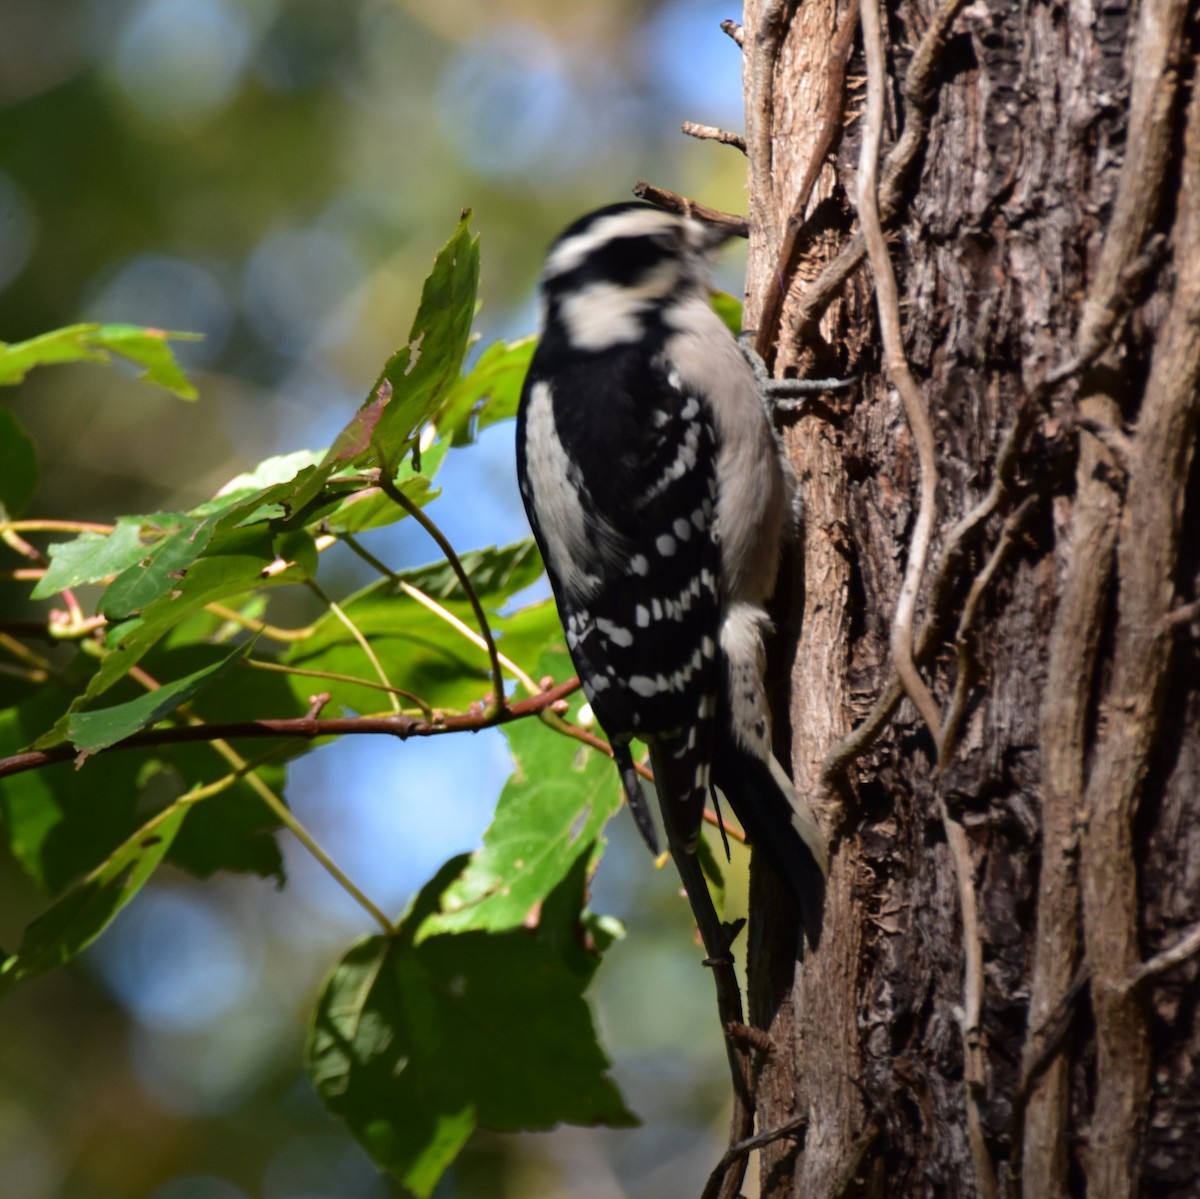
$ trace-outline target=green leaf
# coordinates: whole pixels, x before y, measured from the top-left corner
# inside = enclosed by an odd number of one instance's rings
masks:
[[[6,409],[0,409],[0,518],[20,516],[37,486],[39,471],[35,445],[18,420]]]
[[[51,544],[48,550],[51,565],[33,590],[32,599],[48,598],[66,589],[101,580],[120,573],[144,556],[145,548],[141,540],[141,517],[121,519],[110,533],[84,532],[71,541]]]
[[[98,605],[98,610],[111,621],[119,621],[135,615],[155,600],[174,589],[188,568],[204,552],[216,531],[217,517],[200,520],[184,514],[164,514],[164,536],[147,552],[124,569],[107,588]]]
[[[74,703],[73,710],[81,709],[125,676],[162,637],[207,604],[258,589],[293,582],[298,574],[291,569],[264,577],[263,570],[275,559],[271,530],[263,525],[245,530],[231,530],[214,537],[206,554],[195,562],[181,579],[171,581],[171,589],[144,608],[140,616],[108,628],[105,637],[106,654],[83,696]],[[66,739],[65,719],[37,741],[38,748],[47,748]]]
[[[474,929],[498,930],[536,923],[538,910],[548,896],[595,845],[605,824],[621,806],[616,770],[606,756],[531,720],[510,723],[502,728],[514,757],[514,772],[501,793],[492,823],[484,835],[483,846],[470,856],[469,864],[444,893],[440,912],[426,923],[428,929],[446,932]],[[571,669],[564,654],[543,657],[538,672],[558,677],[569,676]]]
[[[323,451],[300,450],[288,454],[269,457],[257,465],[253,471],[240,474],[224,485],[213,499],[196,510],[205,512],[228,507],[231,503],[241,501],[252,495],[257,495],[269,488],[293,481],[305,468],[315,468],[326,458]]]
[[[78,772],[70,761],[0,779],[0,829],[10,852],[36,883],[53,894],[94,867],[127,838],[151,814],[141,807],[137,773],[150,756],[150,751],[130,751],[95,759]],[[74,697],[76,692],[56,681],[46,684],[23,702],[0,712],[0,755],[9,756],[22,750],[54,723]]]
[[[460,220],[456,230],[436,258],[431,274],[425,281],[418,310],[410,330],[408,342],[389,358],[366,402],[336,440],[327,460],[344,465],[365,465],[372,460],[395,469],[411,447],[421,427],[438,408],[447,389],[457,381],[466,352],[475,311],[479,269],[478,237],[469,233],[467,211]]]
[[[187,400],[196,400],[198,393],[179,366],[167,342],[168,338],[179,340],[202,340],[203,335],[191,333],[174,332],[124,325],[103,325],[92,336],[93,344],[99,345],[143,368],[142,379],[156,384]]]
[[[522,387],[537,343],[536,337],[529,336],[510,343],[498,342],[488,347],[480,356],[470,373],[452,387],[434,419],[440,431],[451,436],[455,445],[468,444],[479,430],[516,414]]]
[[[37,366],[85,360],[103,362],[108,361],[108,354],[91,343],[91,336],[100,326],[93,324],[68,326],[19,343],[0,343],[0,385],[9,385],[21,382],[29,370]]]
[[[742,324],[742,303],[736,298],[728,293],[714,289],[710,294],[710,304],[726,325],[732,334],[736,337],[741,334]]]
[[[92,870],[151,817],[192,789],[227,778],[231,765],[209,744],[181,743],[95,755],[78,768],[70,761],[0,779],[0,835],[19,864],[42,889],[55,893]],[[284,865],[273,833],[279,822],[244,777],[195,805],[169,851],[169,860],[203,878],[218,870],[245,871],[282,878]],[[280,674],[239,668],[213,680],[192,701],[202,719],[246,720],[265,714],[294,717],[307,709]],[[0,711],[0,757],[21,751],[55,722],[87,682],[78,667],[96,668],[93,660],[81,655],[69,671],[74,687],[48,682],[20,704]],[[194,644],[182,650],[154,649],[147,662],[155,677],[176,678],[220,661],[229,650]],[[279,759],[257,765],[257,775],[278,793],[285,784],[284,756],[305,752],[311,745],[301,739],[257,740],[235,743],[246,758],[255,760],[270,752]]]
[[[167,339],[198,340],[202,335],[122,325],[79,324],[50,332],[20,343],[0,343],[0,384],[17,384],[35,366],[81,361],[108,362],[111,352],[143,367],[145,379],[162,386],[184,399],[196,399],[196,390],[180,369],[167,343]]]
[[[721,914],[725,909],[726,888],[723,869],[718,854],[710,837],[707,832],[698,839],[698,860],[708,885],[716,911]],[[723,845],[720,853],[725,853]]]
[[[166,854],[186,815],[186,807],[176,806],[151,819],[104,861],[102,865],[64,895],[26,929],[19,952],[0,965],[0,991],[70,960],[93,941],[142,887]]]
[[[577,871],[546,904],[555,927],[415,937],[427,917],[436,909],[441,891],[463,862],[449,862],[418,896],[394,938],[372,937],[356,944],[337,965],[324,985],[310,1028],[306,1056],[309,1075],[326,1106],[343,1119],[376,1161],[417,1196],[427,1197],[476,1124],[502,1131],[549,1128],[560,1122],[626,1127],[636,1123],[607,1074],[608,1062],[598,1043],[584,994],[599,957],[580,948],[584,872]]]
[[[341,608],[371,643],[388,677],[397,685],[421,696],[436,707],[463,710],[490,690],[491,673],[487,653],[411,597],[398,593],[389,580],[381,580],[344,601]],[[462,561],[489,616],[489,624],[503,650],[518,663],[534,662],[548,642],[561,640],[561,628],[552,604],[539,604],[504,617],[493,615],[513,595],[538,577],[542,566],[530,540],[504,548],[467,552]],[[375,680],[361,647],[341,621],[329,613],[314,625],[312,635],[290,647],[283,660],[288,665]],[[402,573],[399,577],[433,597],[453,615],[473,629],[476,619],[450,568],[444,562]],[[330,694],[332,703],[348,711],[367,713],[384,710],[387,704],[379,690],[323,679],[321,688]],[[312,679],[297,678],[293,684],[299,698],[312,692]]]
[[[526,588],[540,577],[545,570],[533,538],[527,538],[504,547],[464,551],[458,555],[461,564],[481,600],[485,597],[498,606],[508,597]],[[441,562],[407,571],[400,577],[438,600],[464,596],[456,573],[447,561]]]
[[[188,818],[167,854],[167,860],[199,878],[207,878],[219,871],[249,873],[283,882],[285,877],[284,862],[275,832],[280,828],[278,819],[246,778],[190,808]],[[200,744],[168,746],[162,754],[163,766],[170,769],[184,790],[187,784],[198,785],[227,773],[230,767],[219,758],[211,745]],[[286,765],[266,762],[256,766],[255,775],[278,795],[286,785]],[[265,750],[261,743],[245,749],[245,756],[250,759]],[[294,752],[298,754],[312,748],[309,744],[293,738]]]
[[[131,735],[158,722],[228,672],[231,667],[245,656],[251,645],[247,643],[236,648],[216,662],[131,701],[101,709],[75,712],[68,719],[68,737],[81,753],[92,754],[113,745]]]
[[[332,533],[352,533],[393,524],[408,517],[409,513],[378,488],[357,486],[343,494],[334,493],[332,484],[313,508],[305,510],[302,517],[308,525],[321,520]],[[403,461],[394,479],[395,486],[415,505],[423,507],[442,493],[431,484],[450,446],[448,438],[436,443],[421,455],[421,471],[415,471],[410,456]],[[342,480],[334,479],[334,484],[342,485]]]

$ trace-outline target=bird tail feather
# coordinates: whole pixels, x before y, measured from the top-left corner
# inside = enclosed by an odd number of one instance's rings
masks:
[[[765,759],[741,747],[731,735],[722,738],[713,762],[713,782],[731,805],[754,849],[761,854],[795,901],[808,944],[816,949],[821,935],[829,854],[823,836],[808,804],[803,800],[773,754]]]

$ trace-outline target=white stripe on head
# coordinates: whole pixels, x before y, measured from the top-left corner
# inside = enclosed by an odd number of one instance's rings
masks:
[[[549,279],[574,269],[587,259],[596,249],[610,241],[623,237],[648,236],[678,227],[682,221],[676,215],[653,208],[633,208],[599,218],[582,231],[559,242],[548,255],[543,271],[543,279]]]
[[[572,346],[584,350],[602,350],[617,345],[635,343],[641,338],[643,330],[641,316],[652,304],[671,296],[678,284],[680,272],[677,260],[668,257],[629,285],[596,281],[562,298],[559,308],[562,323]]]

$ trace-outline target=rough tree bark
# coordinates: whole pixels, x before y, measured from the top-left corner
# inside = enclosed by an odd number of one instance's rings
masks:
[[[793,928],[777,926],[770,878],[755,872],[750,960],[750,1016],[772,1036],[755,1092],[759,1131],[806,1117],[805,1133],[767,1144],[758,1161],[763,1196],[1198,1196],[1200,1178],[1200,738],[1200,474],[1192,455],[1200,406],[1200,24],[1195,0],[1086,0],[1017,4],[992,0],[746,0],[742,36],[751,196],[746,321],[775,374],[858,376],[854,391],[809,400],[782,422],[807,510],[777,655],[790,654],[791,757],[798,786],[814,800],[834,850],[822,946],[795,966]],[[881,113],[878,189],[857,195],[874,125]],[[874,195],[886,240],[864,247]]]

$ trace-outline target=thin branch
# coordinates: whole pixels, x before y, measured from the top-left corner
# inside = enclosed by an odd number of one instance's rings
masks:
[[[14,530],[14,524],[11,522],[0,526],[0,539],[17,552],[42,568],[49,568],[50,561],[46,554],[23,538]],[[72,588],[62,588],[59,593],[68,610],[69,618],[67,623],[73,626],[82,624],[85,619],[80,605]]]
[[[1180,606],[1172,610],[1165,619],[1168,628],[1179,629],[1200,620],[1200,599]]]
[[[34,651],[21,641],[5,632],[0,630],[0,650],[6,651],[19,662],[32,669],[51,672],[54,665],[46,658]]]
[[[12,530],[18,532],[62,532],[77,533],[92,532],[106,535],[112,532],[115,526],[111,524],[60,520],[28,519],[30,520],[13,520],[0,522],[0,533],[6,530]]]
[[[740,150],[744,154],[746,150],[746,142],[744,136],[738,133],[690,121],[684,121],[681,126],[681,131],[686,135],[697,139],[714,141],[718,143],[732,146]]]
[[[755,1151],[786,1137],[796,1137],[801,1148],[808,1125],[808,1116],[799,1116],[781,1125],[740,1141],[728,1148],[710,1177],[710,1183],[703,1193],[702,1199],[709,1195],[713,1177],[720,1180],[731,1165]]]
[[[494,642],[487,641],[426,593],[404,580],[397,579],[397,586],[405,594],[448,623],[473,644],[486,651],[495,650],[496,659],[505,668],[522,684],[531,696],[539,694],[540,689],[528,674],[509,658],[495,649]],[[502,702],[502,692],[498,702]]]
[[[394,485],[391,468],[385,463],[379,474],[379,486],[395,503],[406,511],[430,536],[440,548],[456,576],[471,606],[490,660],[495,706],[501,710],[505,705],[503,673],[496,644],[480,600],[455,550],[440,529],[422,509]]]
[[[1044,1026],[1056,1010],[1078,968],[1080,950],[1078,856],[1081,813],[1079,797],[1084,793],[1098,674],[1098,649],[1110,604],[1120,500],[1104,467],[1110,457],[1100,440],[1082,438],[1075,466],[1075,491],[1069,534],[1070,557],[1062,579],[1049,639],[1047,664],[1038,717],[1041,785],[1041,860],[1037,884],[1037,906],[1029,984],[1029,1027]],[[1021,1054],[1029,1088],[1014,1105],[1009,1152],[1010,1178],[1020,1178],[1026,1195],[1061,1194],[1068,1190],[1069,1156],[1068,1150],[1069,1064],[1056,1058],[1040,1065],[1038,1043],[1028,1034]],[[1118,410],[1115,399],[1097,394],[1082,399],[1082,410]]]
[[[340,682],[391,693],[413,703],[420,711],[426,720],[432,720],[434,716],[433,708],[429,703],[413,693],[389,684],[335,672],[309,669],[248,657],[242,661],[245,666],[256,669],[335,682]]]
[[[1023,1139],[1025,1121],[1030,1099],[1039,1081],[1063,1049],[1076,1011],[1077,1001],[1090,980],[1090,972],[1086,966],[1078,967],[1070,984],[1039,1027],[1030,1034],[1027,1043],[1028,1049],[1021,1076],[1014,1093],[1012,1121],[1014,1144],[1019,1145]],[[1015,1168],[1020,1168],[1020,1154],[1014,1151],[1012,1158]]]
[[[326,595],[315,581],[310,579],[307,585],[327,607],[334,616],[349,632],[361,649],[374,670],[379,680],[383,684],[390,704],[394,712],[400,713],[403,709],[396,691],[371,643],[339,604]]]
[[[930,730],[936,745],[940,739],[941,714],[913,659],[913,625],[915,608],[936,517],[937,464],[934,438],[925,404],[907,364],[900,328],[899,302],[895,278],[881,228],[877,192],[879,147],[883,128],[886,67],[879,13],[875,0],[863,0],[860,6],[868,75],[866,121],[863,132],[856,198],[860,221],[874,275],[879,322],[888,371],[900,395],[917,450],[920,478],[918,512],[908,552],[908,560],[891,629],[890,646],[897,673],[906,692]]]
[[[390,735],[402,740],[467,731],[477,731],[538,713],[578,689],[578,678],[572,678],[530,698],[507,705],[503,709],[457,715],[448,715],[429,721],[402,714],[335,718],[300,717],[216,723],[143,730],[99,752],[104,753],[176,743],[257,738],[294,737],[308,740],[352,734]],[[77,752],[72,745],[64,744],[45,750],[27,751],[0,759],[0,778],[73,759]]]
[[[777,244],[775,221],[776,211],[773,162],[774,97],[776,70],[796,0],[763,0],[754,31],[754,43],[744,68],[746,75],[746,125],[749,170],[750,218],[757,236],[769,247]]]
[[[1135,969],[1128,980],[1127,987],[1132,988],[1173,968],[1184,963],[1200,952],[1200,924],[1196,924],[1183,938],[1174,945],[1158,953]]]
[[[732,236],[747,237],[749,229],[747,218],[714,209],[664,188],[659,187],[643,180],[638,180],[632,189],[634,195],[668,211],[693,218],[704,223],[728,229]]]
[[[695,919],[706,954],[706,963],[711,969],[717,996],[718,1013],[723,1033],[732,1083],[731,1148],[752,1134],[754,1120],[753,1074],[750,1050],[743,1039],[729,1034],[729,1029],[745,1025],[741,995],[730,946],[731,936],[717,914],[697,855],[672,844],[670,849]],[[728,1153],[711,1173],[701,1199],[732,1199],[739,1194],[745,1170],[745,1155],[728,1157]]]
[[[983,997],[983,952],[978,923],[977,905],[968,838],[964,826],[950,815],[939,789],[938,808],[954,866],[963,928],[962,933],[964,962],[963,1009],[960,1018],[964,1055],[964,1081],[966,1092],[968,1135],[978,1190],[983,1199],[997,1199],[998,1192],[994,1165],[985,1139],[980,1108],[986,1097],[986,1069],[980,1022]],[[864,8],[875,0],[863,0]]]
[[[487,652],[491,649],[487,641],[447,609],[422,590],[409,583],[359,543],[353,536],[346,534],[343,539],[349,548],[395,585],[400,591],[416,601],[448,624],[473,644]],[[496,656],[503,667],[508,670],[525,688],[530,696],[539,694],[541,689],[526,672],[497,649]]]
[[[1104,725],[1092,751],[1080,845],[1080,872],[1084,953],[1091,968],[1096,1061],[1091,1139],[1104,1150],[1089,1155],[1086,1164],[1088,1194],[1101,1199],[1134,1193],[1139,1183],[1139,1150],[1152,1083],[1152,1050],[1148,1014],[1140,997],[1122,988],[1140,962],[1136,821],[1166,713],[1167,685],[1176,645],[1166,626],[1188,536],[1180,496],[1186,494],[1200,418],[1200,262],[1195,253],[1176,254],[1174,287],[1157,330],[1136,425],[1117,548],[1117,586]],[[1139,8],[1130,130],[1139,130],[1139,112],[1146,106],[1165,117],[1153,134],[1167,144],[1180,145],[1172,125],[1179,73],[1168,68],[1178,51],[1188,5],[1174,0],[1149,0]],[[1200,89],[1194,89],[1186,106],[1172,241],[1180,248],[1200,244]],[[1151,166],[1165,170],[1171,154],[1166,150]]]

